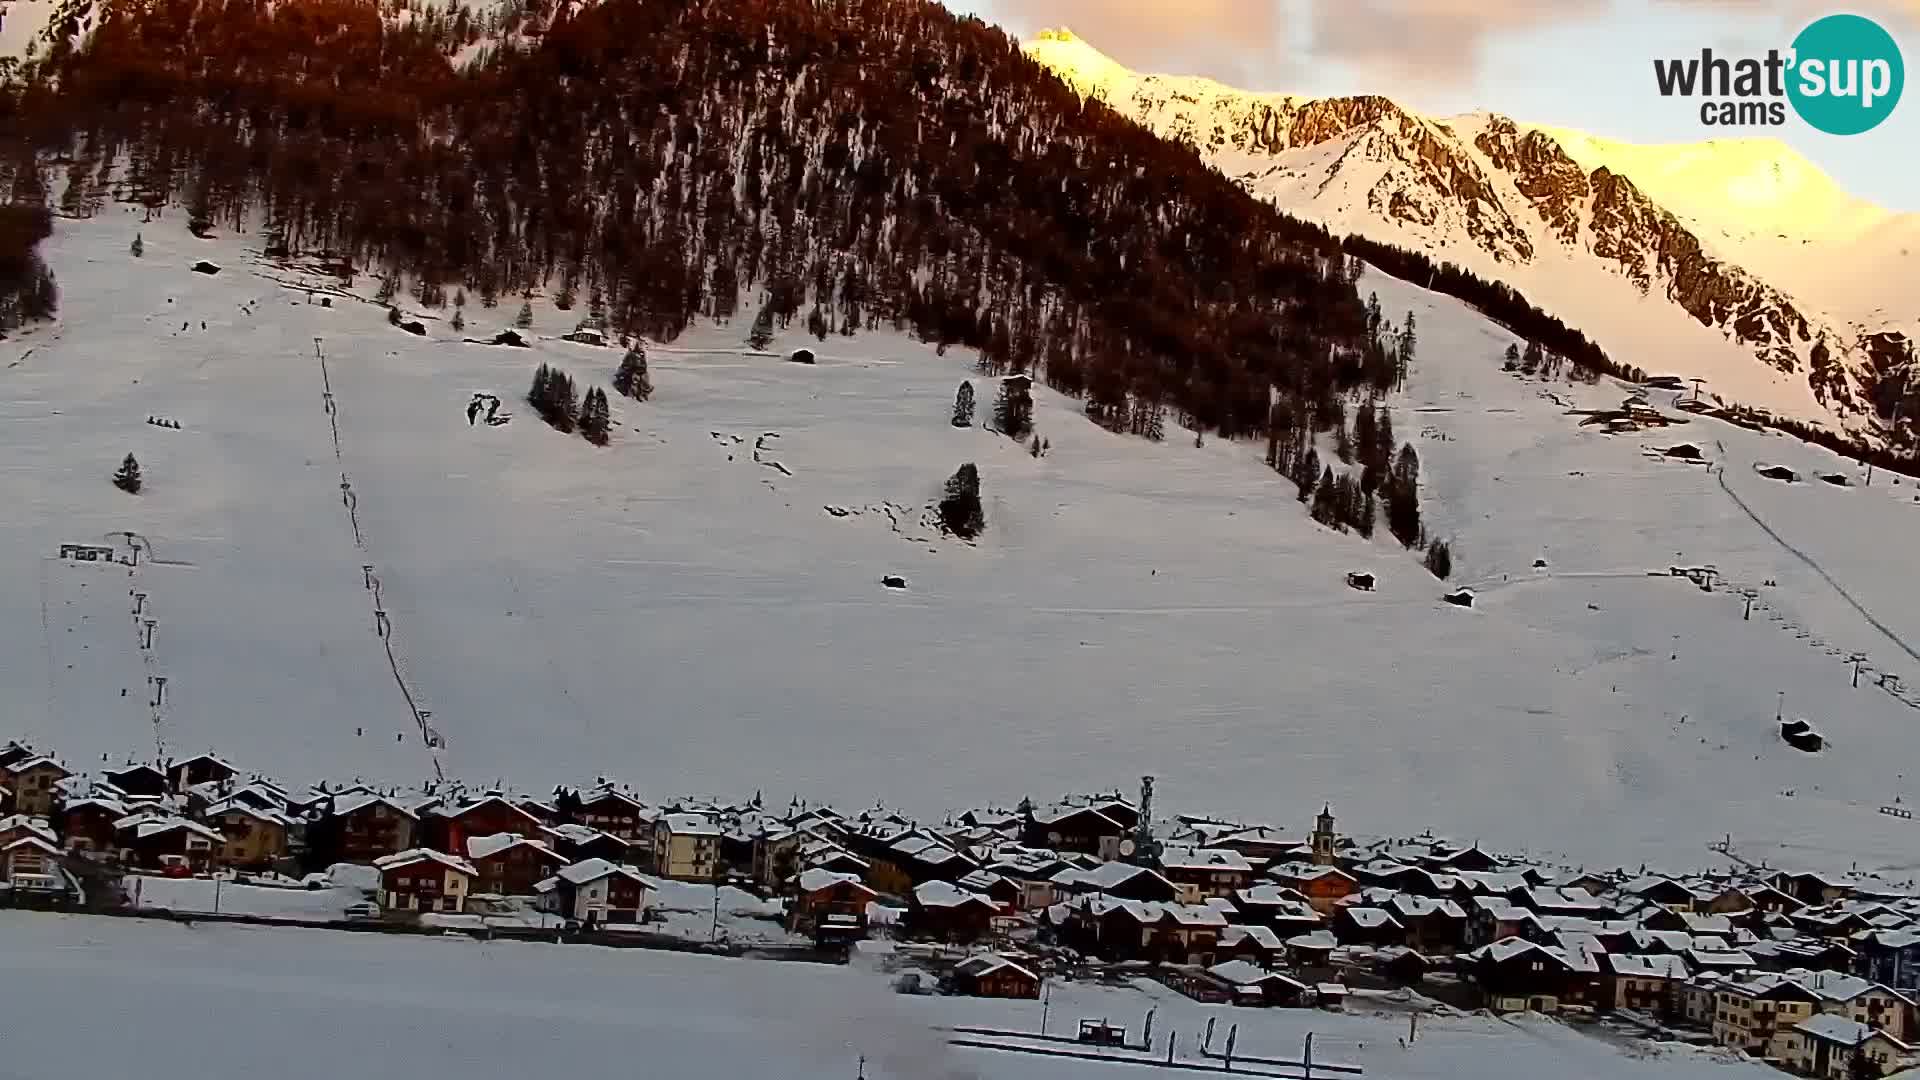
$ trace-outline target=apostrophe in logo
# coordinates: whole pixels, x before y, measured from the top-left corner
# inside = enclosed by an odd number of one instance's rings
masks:
[[[1779,126],[1788,122],[1788,106],[1811,127],[1832,135],[1855,135],[1874,129],[1894,111],[1904,89],[1904,64],[1897,42],[1882,26],[1867,18],[1849,13],[1824,17],[1802,29],[1788,50],[1769,49],[1764,56],[1737,58],[1716,55],[1709,46],[1693,57],[1654,60],[1656,83],[1662,97],[1698,98],[1700,123],[1714,127]]]
[[[1858,15],[1843,14],[1824,17],[1805,28],[1793,41],[1793,71],[1787,94],[1796,112],[1810,125],[1830,135],[1854,135],[1874,129],[1890,115],[1900,99],[1904,83],[1904,63],[1895,39],[1876,22]]]

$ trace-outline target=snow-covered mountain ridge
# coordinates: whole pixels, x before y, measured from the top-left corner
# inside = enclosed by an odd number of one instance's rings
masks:
[[[1857,248],[1842,261],[1830,235],[1903,234],[1911,222],[1848,200],[1818,170],[1777,143],[1755,140],[1674,149],[1631,147],[1481,112],[1441,121],[1380,96],[1309,98],[1242,91],[1204,79],[1134,74],[1067,31],[1049,31],[1025,45],[1030,56],[1075,87],[1168,138],[1189,143],[1255,195],[1328,227],[1417,251],[1513,286],[1542,308],[1585,331],[1620,362],[1644,369],[1706,378],[1723,398],[1869,438],[1885,438],[1885,420],[1912,360],[1917,314],[1894,298],[1860,293],[1841,275],[1817,280],[1807,265],[1859,261]],[[1708,218],[1715,208],[1796,205],[1819,207],[1800,234],[1739,229],[1733,217]],[[1791,266],[1792,291],[1746,263],[1772,268]],[[1745,201],[1684,193],[1742,190]],[[1768,243],[1798,249],[1793,258],[1765,255]],[[1776,213],[1760,219],[1784,229],[1792,216]],[[1677,211],[1649,193],[1649,186],[1680,203]]]

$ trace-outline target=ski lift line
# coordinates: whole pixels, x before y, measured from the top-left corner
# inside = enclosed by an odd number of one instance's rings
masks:
[[[1719,485],[1738,508],[1783,549],[1797,558],[1830,585],[1836,593],[1870,624],[1898,648],[1916,662],[1920,662],[1920,654],[1890,628],[1883,623],[1836,580],[1814,559],[1790,543],[1766,523],[1728,484],[1723,471],[1716,474]]]
[[[445,777],[440,752],[442,741],[427,722],[430,712],[422,709],[402,671],[402,665],[393,647],[394,630],[391,618],[384,605],[379,578],[370,567],[366,572],[373,599],[376,626],[391,673],[430,757],[437,780],[444,783]],[[322,378],[324,399],[337,461],[342,466],[341,481],[342,500],[350,521],[356,546],[364,553],[367,547],[357,516],[357,498],[344,467],[344,457],[338,422],[338,408],[320,338],[315,338],[315,354]]]

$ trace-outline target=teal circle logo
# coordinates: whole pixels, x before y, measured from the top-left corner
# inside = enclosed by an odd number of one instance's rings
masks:
[[[1855,135],[1874,129],[1892,113],[1900,98],[1904,83],[1904,64],[1895,39],[1875,21],[1851,13],[1823,17],[1803,29],[1793,42],[1794,66],[1787,93],[1796,112],[1812,127],[1832,135]]]

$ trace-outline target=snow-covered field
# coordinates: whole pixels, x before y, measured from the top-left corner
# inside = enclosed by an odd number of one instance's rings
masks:
[[[1386,538],[1370,543],[1315,527],[1252,445],[1123,439],[1092,426],[1071,402],[1037,390],[1036,420],[1053,453],[1036,461],[1008,439],[947,423],[970,360],[885,333],[814,343],[812,368],[742,352],[748,317],[653,350],[654,401],[613,400],[616,431],[606,450],[546,429],[519,400],[538,361],[604,386],[619,353],[555,341],[577,317],[541,307],[531,351],[464,344],[438,321],[422,339],[388,326],[379,307],[347,299],[325,309],[269,279],[235,240],[194,241],[176,219],[145,226],[146,257],[127,254],[137,217],[114,208],[95,221],[61,221],[46,251],[62,285],[62,320],[0,345],[0,683],[13,701],[0,730],[62,750],[75,767],[208,749],[287,779],[422,780],[435,768],[382,646],[362,566],[377,568],[400,676],[446,741],[439,762],[449,776],[537,789],[612,775],[649,794],[804,795],[854,809],[876,797],[920,815],[1158,777],[1166,805],[1303,827],[1324,800],[1357,833],[1441,832],[1591,863],[1696,865],[1729,832],[1742,855],[1799,865],[1909,868],[1919,832],[1877,809],[1912,794],[1914,709],[1865,679],[1853,690],[1847,651],[1920,680],[1916,641],[1914,486],[1785,485],[1754,474],[1755,461],[1859,473],[1823,452],[1708,421],[1649,435],[1601,437],[1497,363],[1510,338],[1451,301],[1375,275],[1388,313],[1417,312],[1421,353],[1395,427],[1422,452],[1433,531],[1456,541],[1457,578],[1481,591],[1473,611],[1440,604],[1441,586]],[[968,460],[980,467],[990,530],[977,546],[945,541],[916,523],[946,477]],[[138,570],[62,563],[57,546],[133,531],[153,555]],[[1835,742],[1817,758],[1788,749],[1773,733],[1778,691]],[[1737,595],[1645,572],[1711,562],[1731,581],[1766,587],[1750,622]],[[1682,440],[1702,444],[1724,475],[1642,454]],[[499,395],[512,422],[469,427],[464,410],[476,391]],[[145,466],[146,491],[131,498],[106,481],[128,450]],[[467,336],[489,336],[514,317],[511,299],[492,311],[469,305]],[[146,593],[154,646],[142,651],[128,591]],[[314,339],[321,338],[341,441],[337,461]],[[1561,387],[1561,397],[1615,406],[1622,389]],[[1346,588],[1350,570],[1377,574],[1377,593]],[[147,676],[169,679],[156,725]],[[203,256],[226,268],[213,278],[187,271]],[[348,475],[363,548],[342,500]]]
[[[172,878],[142,875],[126,877],[124,884],[130,903],[141,909],[164,909],[179,912],[207,912],[324,922],[344,918],[348,908],[371,899],[366,890],[341,886],[313,889],[265,886],[204,878]]]
[[[65,1074],[79,1061],[101,1075],[148,1074],[156,1062],[191,1062],[196,1074],[215,1079],[271,1073],[286,1080],[339,1077],[542,1076],[565,1070],[667,1078],[780,1077],[789,1080],[848,1080],[862,1067],[872,1080],[1048,1080],[1118,1075],[1111,1064],[950,1047],[943,1028],[959,1025],[1037,1031],[1042,1003],[895,996],[881,976],[863,970],[533,943],[480,943],[464,938],[387,938],[311,930],[174,924],[0,911],[0,984],[33,988],[7,999],[7,1029],[41,1035],[8,1039],[8,1068],[22,1076]],[[1155,1009],[1156,1046],[1177,1031],[1182,1061],[1189,1061],[1209,1018],[1217,1018],[1216,1050],[1236,1022],[1239,1054],[1292,1059],[1311,1030],[1317,1062],[1358,1065],[1378,1080],[1533,1080],[1560,1076],[1597,1080],[1740,1080],[1777,1073],[1686,1050],[1628,1055],[1570,1030],[1538,1020],[1427,1019],[1410,1049],[1400,1047],[1406,1017],[1204,1007],[1152,986],[1144,990],[1059,983],[1051,992],[1049,1030],[1057,1034],[1085,1018],[1108,1018],[1137,1032],[1149,1007]],[[57,1034],[76,1032],[76,1017],[86,1017],[84,1045]]]

